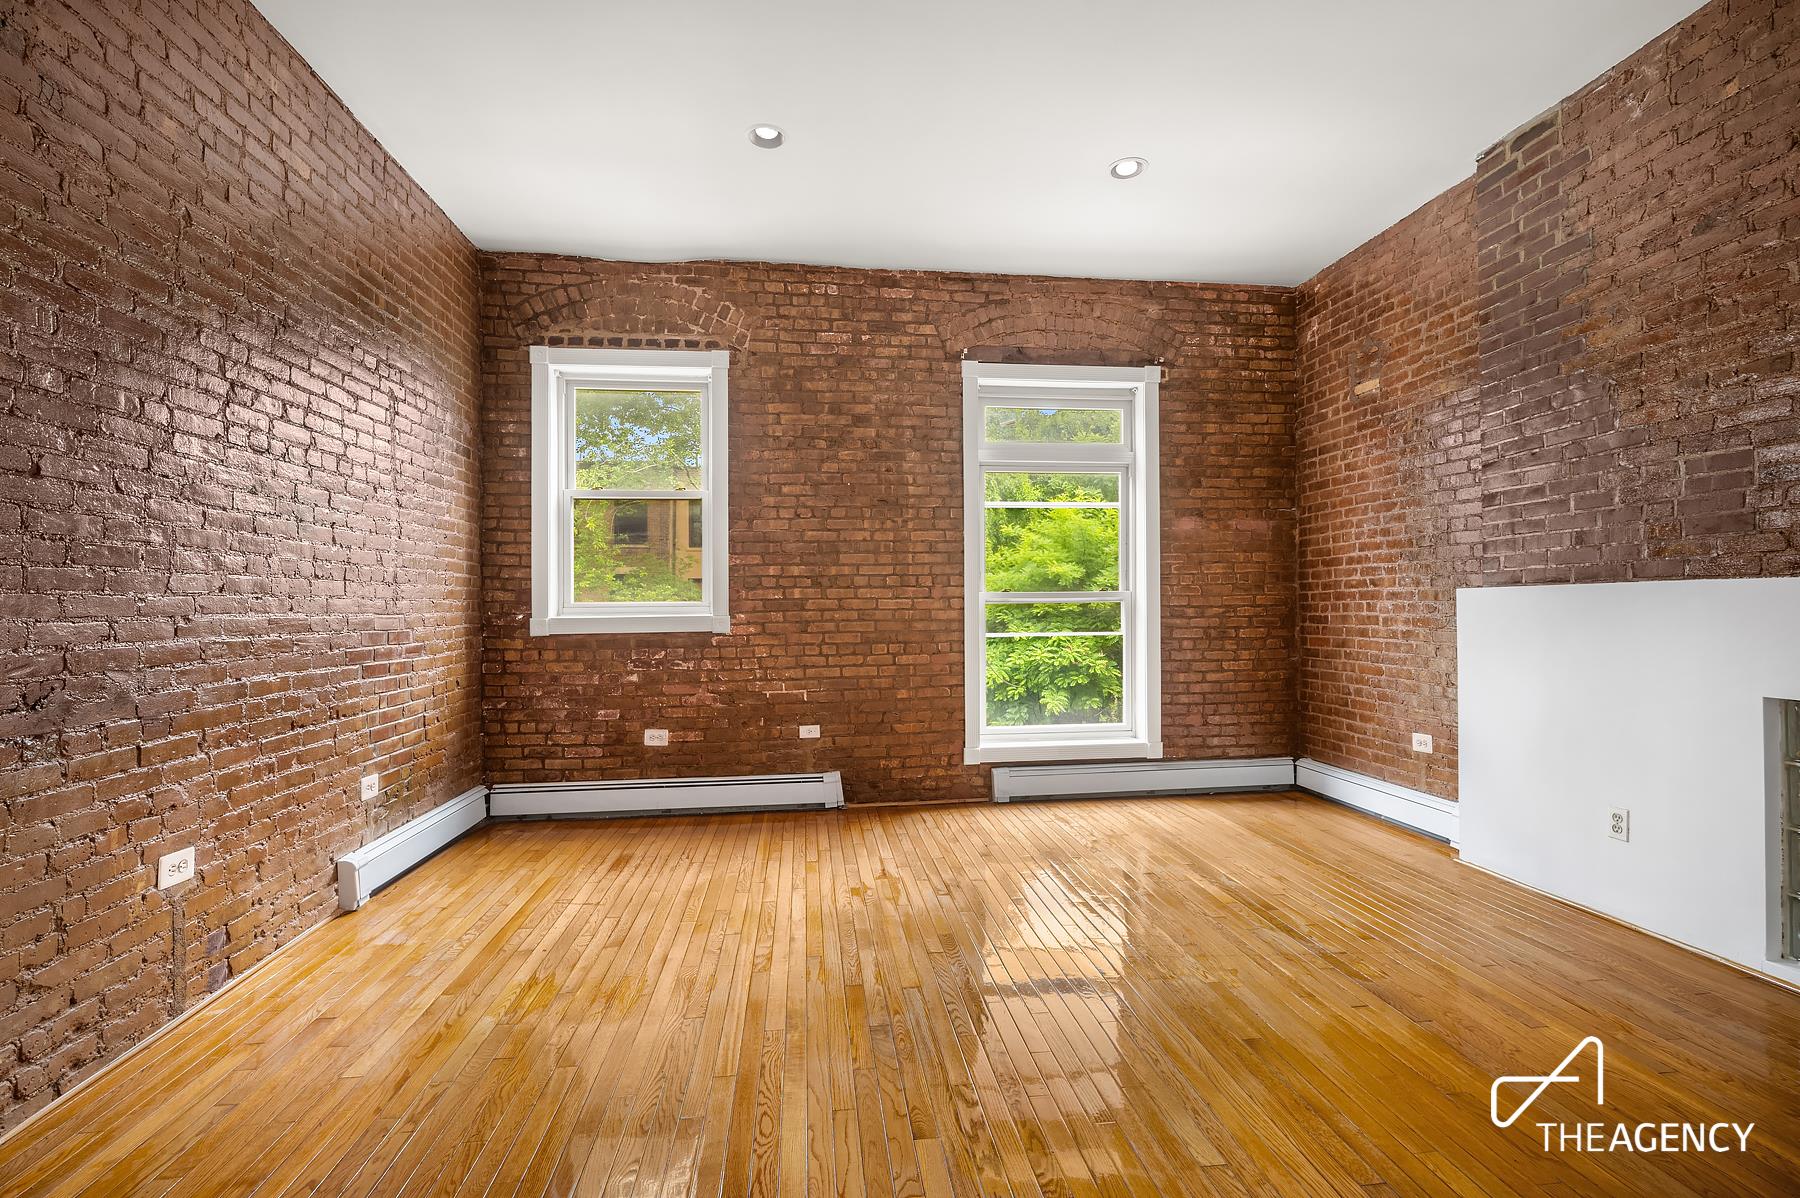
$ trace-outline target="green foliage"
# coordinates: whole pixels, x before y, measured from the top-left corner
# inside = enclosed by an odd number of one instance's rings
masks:
[[[1113,723],[1123,718],[1123,636],[1072,636],[991,637],[987,642],[988,722],[995,726],[1027,726],[1062,723]],[[1119,581],[1119,514],[1116,508],[988,508],[986,515],[987,590],[994,592],[1085,592],[1117,590]],[[1105,474],[994,472],[987,476],[987,499],[1002,502],[1110,502],[1118,499],[1118,476]],[[1117,603],[1071,603],[1067,604],[989,604],[987,611],[988,632],[1112,632],[1120,629]]]
[[[989,509],[987,516],[987,590],[997,592],[1076,592],[1118,589],[1118,513],[1116,509],[1035,508],[1031,509]]]
[[[1059,637],[990,638],[987,643],[987,719],[992,726],[1032,726],[1062,723],[1116,723],[1122,716],[1122,637],[1075,636]]]
[[[575,437],[576,484],[582,489],[657,490],[695,489],[702,485],[702,405],[700,392],[624,391],[581,389],[576,391]]]
[[[702,400],[699,392],[613,390],[583,387],[576,392],[574,432],[577,487],[590,490],[688,490],[702,486]],[[684,577],[671,535],[672,521],[686,518],[674,500],[576,499],[572,516],[572,592],[576,602],[699,601],[702,597],[701,583]],[[643,503],[652,513],[652,544],[637,546],[615,544],[613,534],[613,511],[621,503]]]
[[[993,471],[986,474],[985,499],[990,502],[1117,502],[1120,477],[1117,473]]]
[[[615,545],[612,536],[612,510],[617,500],[576,500],[573,512],[572,594],[576,602],[698,601],[703,597],[701,582],[684,577],[678,570],[674,554],[663,547]],[[674,507],[680,500],[652,501],[647,504]]]
[[[1045,409],[1010,407],[990,405],[985,412],[985,439],[997,442],[1071,444],[1119,444],[1122,438],[1122,412],[1112,409]]]

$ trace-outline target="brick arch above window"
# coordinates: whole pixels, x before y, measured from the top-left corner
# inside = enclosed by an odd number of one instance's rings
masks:
[[[1093,365],[1150,364],[1172,355],[1182,342],[1181,334],[1161,318],[1160,313],[1149,303],[1142,307],[1120,302],[1093,302],[1091,297],[1050,293],[1025,299],[1004,300],[983,304],[939,325],[939,333],[951,357],[976,356],[991,360],[1070,361]]]
[[[512,308],[512,321],[530,343],[629,348],[716,348],[747,349],[750,339],[749,321],[735,305],[702,288],[669,282],[598,280],[584,283],[551,286],[525,297]]]

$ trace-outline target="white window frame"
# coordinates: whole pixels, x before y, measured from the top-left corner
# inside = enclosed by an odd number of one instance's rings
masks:
[[[532,590],[530,632],[533,636],[582,633],[729,632],[728,351],[626,350],[531,346],[532,386]],[[571,593],[572,500],[581,497],[702,500],[703,596],[699,602],[576,603]],[[577,388],[700,390],[703,394],[702,489],[682,491],[581,492],[573,488],[573,391]]]
[[[1092,367],[963,362],[964,417],[965,645],[965,763],[1161,758],[1160,556],[1158,418],[1161,367]],[[1000,729],[986,726],[985,665],[985,473],[989,470],[1092,470],[1120,472],[1121,590],[1093,595],[1093,601],[1120,601],[1125,647],[1124,721],[1117,725],[1067,725],[1028,729]],[[1124,413],[1121,445],[1004,443],[986,441],[985,405],[996,401],[1034,407],[1115,407]]]

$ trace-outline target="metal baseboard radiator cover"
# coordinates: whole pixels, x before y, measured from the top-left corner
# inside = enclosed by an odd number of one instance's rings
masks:
[[[448,845],[487,818],[487,787],[478,786],[394,829],[375,840],[337,859],[340,910],[354,911],[364,904],[373,892]]]
[[[1198,793],[1292,787],[1296,779],[1293,758],[1276,758],[1029,765],[997,767],[993,770],[994,799],[999,803],[1028,798]]]
[[[841,777],[838,771],[821,773],[728,777],[637,779],[577,783],[505,784],[493,786],[490,803],[493,816],[507,817],[650,814],[681,812],[839,808],[844,805]]]

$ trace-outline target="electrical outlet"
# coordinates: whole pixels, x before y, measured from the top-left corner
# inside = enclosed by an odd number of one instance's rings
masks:
[[[1609,837],[1621,841],[1628,842],[1630,837],[1630,810],[1619,808],[1613,808],[1609,810],[1608,833]]]
[[[376,799],[380,791],[379,773],[363,775],[360,781],[360,796],[363,801],[372,801]]]
[[[645,729],[644,734],[644,745],[649,746],[667,746],[669,742],[669,735],[667,729]]]
[[[802,739],[818,739],[820,736],[820,726],[815,724],[801,725],[798,729],[798,736]]]
[[[1429,734],[1414,731],[1411,738],[1413,751],[1421,753],[1430,754],[1434,752],[1434,746],[1433,737]]]
[[[158,860],[157,889],[164,890],[190,879],[195,875],[195,849],[191,846],[176,852],[164,855]]]

